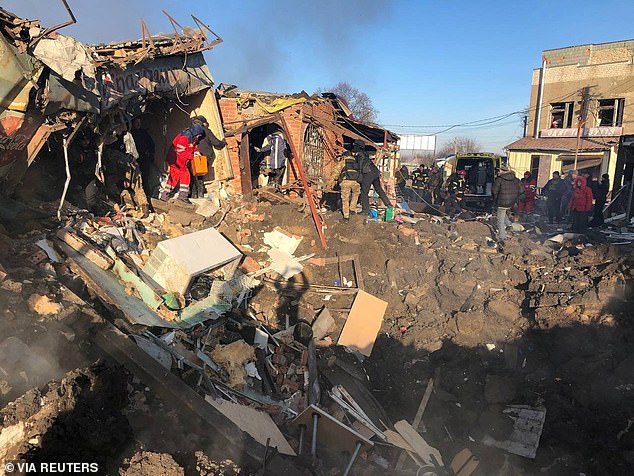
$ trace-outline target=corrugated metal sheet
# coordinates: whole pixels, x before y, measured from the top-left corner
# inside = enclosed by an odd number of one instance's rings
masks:
[[[16,48],[9,44],[2,34],[0,37],[0,107],[11,110],[25,112],[27,107],[29,93],[34,84],[28,78],[32,77],[37,78],[40,69],[37,61],[28,55],[19,53]]]
[[[163,96],[187,96],[212,87],[214,82],[211,72],[206,64],[202,52],[190,55],[182,55],[162,57],[132,65],[124,69],[117,67],[110,67],[107,74],[98,78],[102,85],[102,109],[106,110],[118,103],[128,99],[151,94],[159,94]]]

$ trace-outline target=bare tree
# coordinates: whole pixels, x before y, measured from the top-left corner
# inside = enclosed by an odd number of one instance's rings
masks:
[[[454,137],[437,150],[436,155],[440,158],[459,153],[476,152],[481,152],[481,145],[475,139],[468,137]]]
[[[352,113],[353,118],[364,123],[371,123],[376,121],[378,113],[370,97],[365,93],[346,82],[340,82],[334,86],[329,88],[319,88],[316,93],[331,92],[344,99]]]

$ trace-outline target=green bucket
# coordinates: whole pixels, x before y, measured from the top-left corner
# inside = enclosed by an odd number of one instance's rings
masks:
[[[387,207],[385,213],[385,221],[390,221],[394,220],[394,215],[395,215],[394,211],[394,207]]]

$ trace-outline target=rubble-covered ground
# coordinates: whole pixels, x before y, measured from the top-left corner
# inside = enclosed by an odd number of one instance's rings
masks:
[[[385,425],[404,419],[411,423],[431,378],[434,387],[419,429],[427,442],[439,449],[446,463],[466,447],[481,461],[474,475],[591,474],[630,474],[634,468],[634,439],[631,429],[634,418],[634,369],[631,318],[633,248],[608,244],[600,233],[554,242],[545,241],[558,230],[526,224],[528,231],[514,233],[502,251],[491,245],[491,220],[471,218],[454,221],[425,216],[416,223],[374,222],[356,216],[344,223],[337,214],[327,214],[328,251],[322,249],[310,218],[300,203],[234,203],[231,211],[192,224],[201,228],[221,222],[219,230],[251,259],[250,267],[266,267],[268,260],[261,236],[276,226],[303,239],[294,255],[321,257],[358,255],[365,291],[388,302],[387,312],[371,356],[362,362],[335,344],[355,296],[335,290],[318,292],[315,285],[334,286],[340,281],[338,265],[319,266],[305,259],[303,271],[286,283],[273,273],[254,290],[249,302],[258,320],[273,332],[302,319],[311,322],[318,310],[327,305],[337,324],[330,334],[333,346],[318,349],[321,373],[331,381],[344,380],[361,406],[377,408]],[[248,474],[258,468],[226,461],[203,423],[180,418],[178,402],[168,401],[126,370],[101,362],[90,365],[102,357],[81,331],[83,320],[104,318],[117,322],[110,310],[103,308],[65,264],[35,259],[37,241],[52,236],[57,226],[53,204],[32,202],[19,220],[9,221],[0,231],[0,262],[7,273],[0,284],[2,340],[0,390],[4,406],[1,439],[13,437],[9,458],[26,457],[42,462],[58,451],[63,453],[69,440],[82,442],[75,452],[106,466],[111,474]],[[510,404],[546,409],[546,419],[535,459],[525,458],[480,443],[486,434],[502,441],[509,436],[513,424],[501,411]],[[364,452],[352,471],[356,474],[391,474],[400,451],[379,445],[368,454]],[[170,237],[190,230],[186,218],[166,215],[155,223]],[[335,456],[312,470],[318,474],[340,474],[343,465]],[[347,281],[354,281],[351,262],[343,261],[340,274]],[[297,445],[296,427],[280,425],[292,445]],[[411,475],[417,469],[408,459],[402,471]],[[308,464],[297,464],[295,474],[309,473]]]
[[[450,457],[467,446],[481,459],[479,474],[627,474],[634,470],[634,438],[632,434],[634,377],[631,313],[634,257],[631,246],[606,245],[600,233],[556,244],[545,240],[559,231],[554,227],[534,228],[530,219],[525,231],[513,234],[502,253],[490,244],[492,221],[430,221],[429,217],[413,225],[370,221],[357,216],[345,223],[334,213],[328,221],[328,251],[323,253],[315,239],[304,239],[295,255],[313,253],[330,256],[359,253],[366,291],[390,303],[372,355],[363,364],[369,379],[366,384],[392,420],[413,419],[429,379],[434,378],[434,391],[423,419],[426,429],[425,438]],[[502,441],[509,434],[509,421],[500,415],[504,404],[519,404],[546,408],[546,421],[535,461],[476,444],[487,433]],[[351,297],[308,293],[281,298],[275,290],[265,289],[255,297],[251,305],[263,311],[269,322],[279,310],[296,312],[300,318],[312,318],[314,310],[324,305],[334,309],[350,307]],[[299,221],[293,206],[260,204],[266,221],[242,225],[225,221],[225,231],[233,240],[249,229],[252,238],[276,225],[299,236],[315,236],[310,220]],[[324,268],[308,265],[303,269],[307,281],[332,285],[338,277],[337,265]],[[260,245],[255,238],[247,241],[256,251]],[[346,314],[339,313],[341,327]]]

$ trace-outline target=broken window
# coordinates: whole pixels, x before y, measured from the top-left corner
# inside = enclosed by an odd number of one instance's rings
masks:
[[[574,102],[565,102],[561,103],[551,103],[551,118],[549,128],[568,128],[572,127],[573,120]]]
[[[322,173],[325,147],[321,128],[313,124],[309,124],[305,132],[304,139],[304,147],[303,164],[308,178],[315,180],[321,177]]]
[[[598,112],[597,116],[598,120],[598,126],[616,127],[622,125],[624,103],[624,99],[602,99],[598,100]]]

